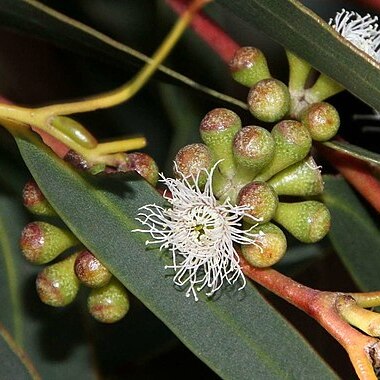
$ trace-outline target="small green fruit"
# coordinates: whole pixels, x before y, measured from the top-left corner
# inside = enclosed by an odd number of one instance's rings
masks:
[[[323,191],[324,185],[321,173],[313,158],[311,156],[285,169],[270,179],[268,182],[274,189],[278,195],[299,196],[312,196],[321,194]]]
[[[249,109],[252,115],[258,119],[265,122],[275,122],[281,119],[288,114],[290,106],[290,96],[289,91],[286,85],[280,81],[272,78],[264,79],[254,85],[249,92],[247,101]]]
[[[284,120],[274,126],[271,133],[275,142],[275,150],[273,159],[269,165],[254,179],[261,181],[266,181],[274,175],[291,165],[304,159],[308,154],[311,148],[312,142],[310,134],[305,126],[300,122],[293,120]]]
[[[252,209],[246,213],[250,215],[255,219],[245,217],[246,221],[253,224],[257,222],[264,223],[268,222],[273,216],[275,214],[278,203],[278,197],[273,188],[268,184],[264,182],[252,182],[242,188],[239,193],[238,198],[238,205],[244,205],[248,206]]]
[[[211,153],[209,149],[206,145],[199,143],[195,143],[186,146],[180,149],[177,154],[174,161],[175,165],[173,169],[174,173],[178,178],[180,172],[184,176],[190,180],[198,178],[198,186],[203,187],[207,180],[207,175],[205,170],[210,170],[212,165],[212,157]]]
[[[127,170],[134,170],[142,177],[154,187],[157,183],[159,175],[158,174],[158,167],[156,163],[152,157],[144,153],[138,152],[134,152],[132,153],[128,153],[126,162],[127,164]]]
[[[79,280],[85,285],[89,287],[96,288],[102,287],[107,284],[110,280],[112,276],[111,272],[90,252],[88,250],[84,250],[79,253],[75,261],[74,270]]]
[[[59,228],[49,223],[37,221],[39,222],[33,222],[24,227],[21,235],[20,244],[21,249],[26,259],[34,264],[44,264],[50,262],[67,249],[79,243],[78,240],[70,231]]]
[[[247,126],[238,131],[233,142],[233,149],[234,157],[238,165],[237,171],[238,170],[246,172],[249,179],[250,180],[266,166],[270,163],[274,156],[275,146],[274,140],[270,132],[263,128],[256,126]]]
[[[74,300],[79,290],[80,283],[74,272],[74,265],[77,255],[78,254],[73,254],[64,260],[43,269],[37,276],[36,284],[37,292],[42,302],[51,306],[60,307],[68,305]]]
[[[257,244],[243,245],[241,247],[242,254],[250,265],[261,268],[271,266],[278,262],[285,254],[287,247],[286,237],[280,228],[271,223],[267,223],[259,226],[251,230],[251,233],[257,233]]]
[[[31,212],[36,215],[51,216],[57,216],[57,214],[43,194],[37,184],[34,180],[29,180],[26,184],[23,189],[22,195],[23,201],[24,206]]]
[[[232,76],[236,81],[245,86],[251,87],[261,80],[266,79],[271,77],[268,67],[266,59],[264,55],[259,49],[252,47],[242,47],[237,50],[229,65]]]
[[[335,136],[339,128],[340,124],[340,119],[339,115],[337,111],[333,106],[328,103],[322,102],[312,104],[305,109],[301,114],[301,120],[303,124],[307,127],[313,140],[320,141],[326,141],[330,139]]]
[[[122,284],[113,277],[110,282],[104,287],[96,289],[92,289],[88,299],[88,309],[91,315],[97,320],[104,323],[113,323],[122,319],[127,313],[129,309],[129,299],[126,290]]]
[[[295,237],[302,242],[307,243],[313,243],[322,239],[329,232],[331,221],[331,217],[328,209],[323,203],[316,201],[304,201],[306,202],[288,203],[279,202],[274,220],[285,228]]]
[[[232,177],[234,174],[235,168],[232,149],[232,145],[235,134],[241,129],[241,121],[238,115],[232,111],[222,108],[218,108],[209,112],[202,120],[200,126],[200,133],[203,141],[209,148],[212,154],[214,162],[217,161],[222,160],[218,167],[222,174],[228,177]]]

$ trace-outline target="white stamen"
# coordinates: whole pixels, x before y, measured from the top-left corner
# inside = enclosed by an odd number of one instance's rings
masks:
[[[359,15],[357,12],[343,10],[337,13],[334,19],[330,19],[329,24],[346,39],[377,61],[380,61],[380,31],[377,22],[379,17],[375,16],[373,17],[368,14],[364,16]]]
[[[246,281],[239,264],[239,256],[233,244],[257,244],[258,234],[251,233],[251,229],[247,230],[242,229],[242,217],[248,217],[257,223],[257,219],[248,214],[250,207],[233,205],[227,200],[220,204],[213,194],[212,185],[212,179],[217,163],[210,171],[204,170],[207,175],[207,180],[203,191],[199,186],[199,172],[197,176],[186,177],[176,168],[176,172],[180,175],[179,179],[167,178],[160,173],[161,182],[165,184],[172,196],[164,195],[171,207],[167,208],[152,204],[141,207],[137,219],[148,229],[139,229],[134,231],[150,233],[152,240],[147,240],[146,244],[160,244],[160,250],[169,249],[172,255],[173,264],[164,268],[176,271],[173,280],[178,287],[187,287],[186,296],[194,295],[195,301],[199,300],[196,293],[207,287],[206,296],[212,296],[225,282],[232,284],[239,280],[242,284],[239,290],[245,287]]]

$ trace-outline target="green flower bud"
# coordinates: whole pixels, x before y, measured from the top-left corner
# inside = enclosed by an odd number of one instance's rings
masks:
[[[273,158],[275,149],[275,143],[273,137],[266,129],[256,126],[247,126],[238,131],[234,138],[233,147],[234,158],[240,167],[237,168],[238,172],[247,172],[247,176],[249,180],[252,180],[264,167],[268,165]]]
[[[253,266],[261,268],[271,266],[278,262],[285,254],[287,247],[286,237],[280,228],[271,223],[267,223],[259,226],[251,230],[251,233],[257,233],[257,244],[241,245],[241,250],[243,255],[247,262]]]
[[[268,222],[275,214],[278,203],[278,197],[273,188],[268,184],[264,182],[252,182],[241,189],[238,196],[238,205],[244,205],[248,206],[252,209],[247,213],[256,219],[244,218],[248,222],[253,223],[257,222],[264,223]]]
[[[74,120],[68,117],[62,116],[55,116],[50,123],[53,127],[61,132],[67,136],[72,140],[84,147],[88,149],[95,148],[98,143],[94,136],[91,135],[81,124]]]
[[[23,201],[24,206],[31,212],[36,215],[53,216],[57,216],[55,211],[47,200],[34,180],[29,180],[26,184],[23,189],[22,195]]]
[[[223,160],[218,167],[221,172],[227,177],[232,177],[234,174],[235,168],[232,150],[232,143],[235,135],[241,128],[241,121],[238,115],[232,111],[222,108],[218,108],[209,112],[202,120],[200,126],[200,132],[202,139],[209,148],[210,148],[214,161]]]
[[[20,244],[21,249],[26,259],[32,263],[37,264],[44,264],[50,262],[67,249],[79,243],[78,240],[70,231],[62,229],[48,223],[39,221],[30,223],[24,228],[21,235]]]
[[[265,181],[282,170],[306,157],[311,149],[312,141],[311,137],[306,127],[300,122],[293,120],[284,120],[275,125],[271,132],[275,142],[275,153],[272,162],[256,178],[256,180]]]
[[[210,169],[212,165],[212,157],[211,153],[209,149],[206,145],[199,143],[194,143],[186,146],[180,149],[177,154],[174,161],[175,165],[173,169],[175,175],[178,176],[178,172],[182,173],[186,177],[193,177],[195,180],[199,175],[198,186],[203,187],[207,180],[207,175],[204,171]]]
[[[251,88],[249,92],[247,101],[249,109],[252,115],[258,119],[265,122],[274,122],[281,119],[288,114],[290,106],[290,96],[289,91],[286,85],[280,81],[272,78],[266,79],[260,81]]]
[[[89,287],[98,288],[103,286],[107,284],[110,280],[112,276],[111,272],[90,252],[87,250],[82,250],[78,255],[75,262],[74,266],[74,270],[79,280],[84,284]]]
[[[129,170],[134,170],[141,176],[146,180],[153,186],[157,185],[158,177],[158,167],[156,163],[153,158],[148,155],[144,153],[136,152],[128,153],[128,164]]]
[[[77,255],[78,254],[73,254],[64,260],[45,268],[37,275],[36,286],[38,294],[42,302],[51,306],[60,307],[70,304],[75,298],[79,290],[80,283],[74,272],[74,265]]]
[[[295,237],[302,242],[307,243],[313,243],[322,239],[329,232],[331,221],[331,217],[328,209],[323,203],[316,201],[304,201],[306,202],[288,203],[279,203],[277,209],[274,220],[280,224],[290,232]]]
[[[129,299],[126,290],[122,284],[113,277],[110,282],[105,286],[97,289],[92,289],[88,299],[88,308],[91,315],[97,320],[104,323],[113,323],[119,321],[125,316],[129,309]]]
[[[321,102],[312,104],[305,109],[301,114],[301,121],[308,129],[312,138],[317,141],[326,141],[330,139],[335,136],[339,128],[340,124],[340,119],[339,115],[337,111],[333,106],[328,103]]]
[[[247,87],[251,87],[261,80],[266,79],[271,77],[268,67],[266,59],[264,55],[259,49],[252,47],[241,47],[235,52],[234,56],[229,64],[230,70],[233,78],[239,83]]]
[[[285,169],[270,179],[268,182],[274,189],[278,195],[301,196],[312,196],[320,194],[323,192],[324,185],[321,173],[313,158],[311,156]]]

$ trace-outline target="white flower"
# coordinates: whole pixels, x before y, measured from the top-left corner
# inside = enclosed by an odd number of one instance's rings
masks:
[[[242,218],[246,216],[258,221],[247,213],[251,207],[232,205],[227,198],[221,205],[212,193],[212,177],[217,164],[209,172],[205,170],[207,177],[205,188],[201,190],[199,186],[199,176],[187,178],[179,171],[180,179],[167,178],[161,174],[161,182],[165,184],[169,192],[163,195],[171,207],[166,208],[153,204],[141,207],[137,219],[149,229],[135,231],[150,233],[152,240],[148,240],[145,244],[160,244],[160,250],[169,249],[172,254],[173,265],[164,267],[176,271],[173,282],[180,287],[187,287],[186,296],[193,295],[197,302],[197,291],[208,288],[207,296],[212,296],[222,285],[225,280],[229,285],[239,280],[243,283],[239,290],[245,286],[246,281],[239,265],[239,256],[233,244],[256,244],[256,239],[258,235],[242,229]]]
[[[334,19],[330,19],[329,24],[346,39],[373,58],[378,61],[380,60],[380,54],[379,50],[380,44],[380,33],[377,22],[379,17],[375,16],[373,17],[370,15],[362,16],[355,12],[342,9],[342,11],[337,13]]]

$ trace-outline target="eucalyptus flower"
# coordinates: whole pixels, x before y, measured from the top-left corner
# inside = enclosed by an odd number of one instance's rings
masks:
[[[242,228],[242,217],[250,218],[254,223],[259,220],[249,215],[250,207],[245,205],[232,205],[228,199],[221,203],[214,196],[212,186],[212,178],[217,164],[209,171],[203,169],[195,176],[185,177],[176,166],[177,179],[167,178],[160,173],[160,181],[168,188],[163,197],[168,201],[168,207],[151,204],[141,207],[137,219],[148,229],[139,229],[134,231],[150,233],[152,240],[146,240],[146,244],[160,244],[160,250],[168,248],[172,255],[172,264],[164,267],[175,271],[173,282],[178,286],[187,288],[186,294],[187,298],[192,294],[197,302],[197,292],[207,288],[206,296],[212,296],[224,283],[233,284],[238,280],[241,284],[239,290],[245,287],[246,281],[239,264],[239,257],[234,244],[255,244],[259,235]],[[206,174],[207,178],[204,189],[200,189],[199,180],[201,174]]]
[[[369,55],[377,61],[380,61],[380,54],[379,50],[380,44],[380,31],[377,22],[379,17],[375,16],[373,17],[369,14],[362,16],[356,12],[343,9],[342,11],[337,13],[334,19],[330,19],[329,24],[346,39],[364,52]]]

